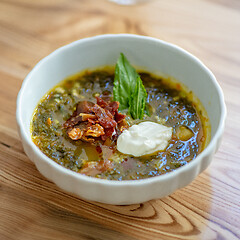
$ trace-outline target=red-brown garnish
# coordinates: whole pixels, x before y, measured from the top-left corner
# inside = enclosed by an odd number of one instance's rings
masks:
[[[93,124],[95,125],[90,125],[87,129],[86,134],[85,132],[85,136],[98,137],[99,137],[105,134],[104,132],[104,128],[101,125],[97,124]]]
[[[76,140],[81,139],[83,135],[83,131],[78,128],[72,128],[69,132],[68,130],[68,135],[72,140]]]
[[[88,142],[94,142],[101,139],[101,140],[105,141],[109,138],[117,139],[117,134],[121,133],[124,129],[128,128],[128,123],[124,120],[126,116],[118,112],[119,103],[114,101],[112,102],[106,101],[99,97],[96,97],[97,103],[95,104],[91,102],[83,101],[78,103],[75,110],[73,114],[62,126],[67,129],[67,133],[69,137],[73,140],[82,140]]]
[[[63,124],[63,127],[66,128],[72,127],[79,123],[80,122],[86,121],[86,119],[93,119],[96,117],[90,113],[92,113],[92,111],[91,109],[94,104],[94,103],[87,101],[82,101],[77,104],[76,109],[73,113],[71,117]],[[90,114],[87,118],[85,117],[87,116],[82,114]],[[93,116],[90,116],[91,115]]]
[[[105,128],[115,128],[117,124],[117,123],[113,118],[113,116],[108,110],[101,107],[97,104],[95,104],[92,109],[95,114],[97,117],[100,124]]]

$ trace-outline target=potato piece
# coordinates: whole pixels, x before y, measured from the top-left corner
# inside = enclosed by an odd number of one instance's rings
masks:
[[[180,126],[176,131],[176,135],[179,140],[183,141],[187,141],[194,136],[194,134],[191,129],[190,129],[185,126]]]

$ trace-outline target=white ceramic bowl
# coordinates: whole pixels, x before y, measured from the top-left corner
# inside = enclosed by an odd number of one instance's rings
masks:
[[[214,76],[210,71],[202,62],[192,55],[184,50],[176,46],[160,40],[149,37],[126,34],[118,35],[104,35],[83,39],[72,43],[58,49],[40,61],[27,76],[23,83],[17,99],[17,122],[24,149],[29,158],[34,162],[38,170],[47,178],[66,191],[75,194],[84,199],[111,204],[130,204],[144,202],[149,200],[163,197],[188,184],[209,165],[215,152],[218,148],[223,131],[226,114],[223,93]],[[133,65],[142,67],[150,72],[167,74],[177,79],[190,88],[201,101],[208,113],[211,124],[211,141],[202,153],[197,158],[173,172],[163,175],[141,180],[119,181],[114,181],[94,178],[82,175],[67,169],[59,165],[42,153],[31,140],[30,127],[30,123],[32,116],[34,110],[39,101],[47,91],[68,76],[76,73],[87,68],[94,68],[107,65],[115,65],[120,52],[125,53]]]

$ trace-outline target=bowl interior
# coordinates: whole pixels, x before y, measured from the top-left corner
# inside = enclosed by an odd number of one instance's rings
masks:
[[[80,40],[63,47],[57,50],[39,62],[25,80],[18,99],[19,120],[27,136],[30,137],[30,123],[32,116],[34,110],[39,101],[47,91],[68,76],[81,71],[81,70],[115,64],[120,52],[123,52],[128,58],[132,64],[150,72],[160,75],[170,75],[189,87],[201,101],[208,113],[211,125],[211,137],[213,138],[219,126],[220,120],[222,118],[221,105],[222,100],[221,91],[212,73],[198,60],[190,54],[183,50],[175,46],[156,39],[132,35],[104,35],[102,36]]]

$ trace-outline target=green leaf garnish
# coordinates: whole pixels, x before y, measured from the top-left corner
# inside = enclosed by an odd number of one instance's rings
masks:
[[[113,90],[114,100],[119,102],[120,103],[119,110],[127,109],[129,106],[129,100],[132,93],[132,89],[134,89],[136,84],[136,79],[138,75],[136,71],[130,64],[125,56],[121,53],[116,65],[115,70],[114,86]]]
[[[116,65],[115,70],[115,74],[113,91],[114,101],[118,101],[120,103],[119,108],[120,111],[125,109],[129,109],[129,112],[134,119],[141,119],[144,113],[145,105],[147,94],[145,89],[142,83],[142,81],[139,75],[136,71],[130,64],[126,57],[121,53]]]
[[[141,79],[138,75],[136,84],[135,89],[131,97],[129,104],[129,111],[133,119],[142,119],[144,114],[145,104],[145,102],[147,95],[146,91],[144,87]]]

